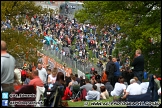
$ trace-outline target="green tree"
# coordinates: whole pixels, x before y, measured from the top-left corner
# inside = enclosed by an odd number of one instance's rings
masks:
[[[123,34],[122,36],[122,40],[118,43],[116,45],[116,50],[122,51],[124,56],[126,54],[132,58],[133,60],[134,54],[136,49],[140,48],[145,58],[145,69],[149,71],[151,73],[160,73],[161,71],[161,49],[160,51],[161,43],[161,1],[108,1],[104,2],[100,1],[85,1],[83,5],[84,8],[76,13],[75,16],[76,17],[78,21],[83,23],[84,21],[89,20],[92,24],[97,25],[99,30],[105,25],[117,24],[120,25],[121,30],[119,31]],[[152,42],[149,41],[152,40]]]
[[[2,20],[5,20],[7,16],[9,19],[13,19],[16,15],[20,15],[23,16],[28,15],[28,16],[30,19],[33,15],[38,14],[44,14],[50,12],[48,11],[53,11],[50,9],[51,10],[45,9],[41,6],[38,6],[34,3],[36,2],[30,1],[1,1],[1,16]]]
[[[29,32],[20,32],[10,29],[6,30],[1,32],[1,40],[2,40],[6,41],[7,45],[7,51],[12,55],[18,60],[18,59],[25,62],[29,62],[32,63],[32,62],[36,63],[39,57],[38,55],[37,57],[37,50],[40,50],[42,48],[43,44],[41,43],[41,39],[43,39],[43,36],[39,37],[35,34],[34,34],[31,36],[29,36]]]
[[[28,15],[28,21],[30,21],[30,19],[33,15],[38,14],[43,14],[48,13],[48,11],[52,12],[54,10],[50,10],[44,9],[40,6],[36,6],[34,2],[28,1],[1,1],[1,17],[4,22],[6,19],[6,17],[11,20],[12,26],[12,28],[4,31],[1,31],[1,39],[5,41],[7,41],[6,42],[8,46],[8,52],[12,55],[18,60],[18,59],[22,61],[27,61],[31,63],[32,62],[36,63],[38,59],[37,52],[38,49],[39,51],[42,47],[41,39],[43,39],[43,36],[38,37],[35,33],[28,32],[28,31],[23,32],[19,32],[14,28],[19,24],[24,24],[26,19],[25,15]],[[20,15],[19,19],[17,20],[16,21],[16,16],[19,15]],[[32,36],[29,36],[29,34],[32,34]]]

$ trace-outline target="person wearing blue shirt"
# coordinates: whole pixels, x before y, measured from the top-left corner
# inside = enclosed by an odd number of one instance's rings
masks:
[[[118,82],[119,75],[120,77],[121,75],[120,68],[120,64],[118,63],[116,58],[114,58],[116,57],[112,58],[112,60],[116,66],[116,70],[118,71],[114,72],[114,83]]]

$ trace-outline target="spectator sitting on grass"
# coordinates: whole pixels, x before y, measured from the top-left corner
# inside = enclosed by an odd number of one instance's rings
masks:
[[[80,89],[86,89],[87,93],[89,90],[92,90],[92,84],[90,84],[89,79],[86,78],[85,81],[86,84],[80,87]]]
[[[124,78],[122,78],[118,80],[120,81],[118,82],[117,83],[116,81],[115,86],[113,91],[111,91],[111,96],[121,96],[124,92],[125,94],[126,86],[124,83]]]
[[[85,79],[83,79],[83,76],[80,76],[80,86],[86,85],[85,84]]]
[[[101,92],[100,91],[100,87],[105,85],[101,83],[100,79],[97,79],[97,81],[95,85],[97,86],[97,91]]]
[[[129,95],[138,95],[142,94],[142,90],[140,85],[138,84],[137,83],[135,79],[131,79],[130,81],[130,85],[127,87],[125,95],[122,97],[120,98],[125,99],[127,99],[125,98]]]
[[[114,88],[113,87],[110,83],[110,81],[109,83],[107,79],[105,82],[106,83],[104,83],[107,90],[109,94],[110,97],[111,95],[111,90],[112,92]]]
[[[143,81],[140,85],[142,90],[142,94],[145,94],[147,92],[149,84],[149,81],[148,80],[144,80],[143,78]]]
[[[100,100],[100,92],[97,91],[97,86],[95,85],[93,85],[92,90],[87,92],[87,96],[85,96],[86,100]]]
[[[105,87],[106,86],[102,86],[100,87],[101,95],[101,99],[108,99],[109,98],[109,94]]]

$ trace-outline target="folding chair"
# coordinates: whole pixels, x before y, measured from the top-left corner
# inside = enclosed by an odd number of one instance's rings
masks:
[[[54,97],[51,107],[57,107],[61,104],[62,98],[63,95],[62,95],[64,92],[64,86],[58,86],[54,95]]]
[[[73,95],[72,95],[71,99],[77,99],[77,96],[78,98],[80,93],[81,93],[80,89],[80,85],[73,85],[72,90]]]

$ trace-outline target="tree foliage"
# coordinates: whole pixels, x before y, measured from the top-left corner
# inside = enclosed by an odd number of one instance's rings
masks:
[[[75,16],[76,17],[78,21],[83,23],[87,20],[88,20],[93,24],[98,26],[98,29],[103,28],[105,24],[106,25],[116,24],[120,25],[121,30],[119,31],[125,34],[120,42],[116,44],[116,50],[122,51],[124,55],[126,54],[130,56],[133,60],[135,50],[139,48],[141,49],[143,54],[145,58],[145,69],[151,73],[160,73],[161,71],[161,49],[160,51],[161,43],[161,1],[104,1],[106,2],[100,1],[85,1],[83,5],[84,8],[76,13]]]
[[[1,18],[3,22],[4,20],[5,22],[6,18],[11,20],[12,28],[4,31],[1,31],[1,39],[5,41],[6,41],[8,50],[8,52],[12,55],[17,59],[22,60],[18,62],[27,61],[31,63],[31,62],[35,62],[36,63],[38,59],[37,54],[37,50],[39,50],[41,49],[43,44],[42,45],[41,39],[43,39],[43,36],[39,37],[34,33],[28,31],[18,32],[15,28],[16,26],[21,24],[25,24],[25,20],[27,20],[30,22],[31,17],[35,15],[36,14],[45,14],[49,12],[49,11],[51,12],[54,10],[50,10],[44,9],[40,6],[36,6],[34,2],[28,1],[1,1]],[[20,16],[17,21],[16,19],[16,16],[18,15]],[[25,18],[26,14],[28,17],[28,19]],[[29,34],[32,34],[32,36],[29,36]]]
[[[18,62],[27,61],[31,63],[33,62],[36,63],[39,57],[37,55],[37,50],[41,49],[43,44],[41,43],[41,39],[43,39],[43,36],[39,37],[35,34],[34,34],[31,36],[29,36],[29,32],[20,32],[10,29],[6,30],[1,32],[1,40],[2,40],[6,41],[7,45],[7,51],[12,55],[14,55],[12,56],[16,58],[15,59],[23,60]]]
[[[41,6],[38,6],[34,3],[36,2],[28,1],[1,1],[1,19],[4,20],[7,18],[5,17],[9,17],[11,19],[17,15],[23,15],[21,16],[26,15],[28,15],[30,19],[33,15],[38,14],[44,14],[49,12],[50,10],[52,13],[52,10],[45,9]]]

